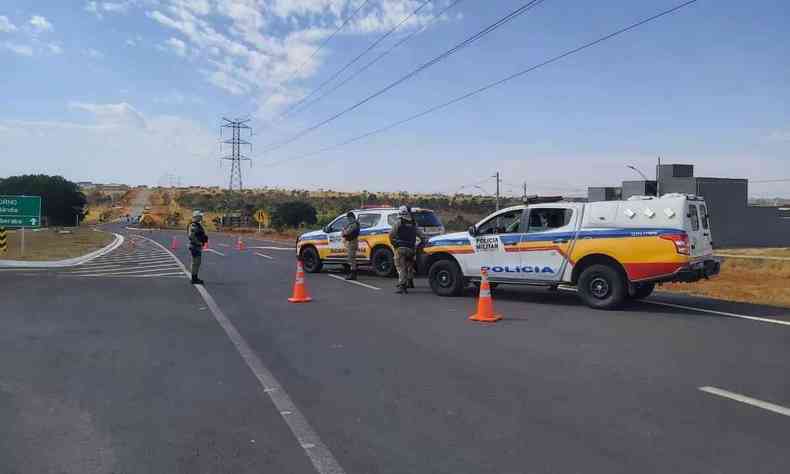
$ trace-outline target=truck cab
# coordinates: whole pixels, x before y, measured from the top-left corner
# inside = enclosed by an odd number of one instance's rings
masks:
[[[671,281],[695,281],[718,273],[720,261],[713,256],[712,236],[705,201],[698,197],[672,194],[660,198],[640,197],[628,200],[590,203],[558,202],[513,206],[491,214],[466,231],[431,238],[425,249],[431,287],[439,296],[459,295],[466,285],[480,280],[481,269],[487,269],[491,283],[531,285],[555,288],[561,285],[576,286],[586,303],[595,308],[615,308],[628,298],[644,298],[652,292],[656,283]]]

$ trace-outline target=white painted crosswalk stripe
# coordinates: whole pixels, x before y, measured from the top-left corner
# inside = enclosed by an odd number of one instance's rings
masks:
[[[147,240],[132,235],[127,244],[121,248],[100,257],[85,264],[61,270],[58,275],[76,278],[175,278],[187,278],[181,270],[180,263],[171,254]]]

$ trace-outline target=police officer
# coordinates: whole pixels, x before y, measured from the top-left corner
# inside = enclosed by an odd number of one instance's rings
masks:
[[[356,257],[358,246],[358,238],[360,234],[360,225],[353,212],[348,212],[347,217],[348,221],[341,234],[346,243],[347,257],[349,269],[349,273],[346,278],[346,280],[357,280],[357,264]]]
[[[418,228],[410,211],[406,206],[399,207],[399,218],[390,232],[389,237],[393,247],[396,251],[396,256],[395,263],[399,278],[397,289],[397,293],[402,294],[407,293],[407,288],[414,288],[414,281],[415,265],[417,246],[417,239],[423,242],[427,239]]]
[[[188,232],[189,248],[192,259],[191,272],[191,280],[192,284],[203,284],[204,282],[198,278],[198,275],[202,260],[202,251],[203,247],[208,241],[208,237],[202,225],[203,213],[198,210],[193,212],[192,221],[189,226]]]

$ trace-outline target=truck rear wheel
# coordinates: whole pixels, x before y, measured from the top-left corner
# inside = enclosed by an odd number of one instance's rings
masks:
[[[624,301],[627,295],[627,289],[625,279],[621,272],[609,265],[597,264],[584,269],[578,281],[578,292],[584,302],[593,309],[614,309],[620,306]]]
[[[381,247],[374,250],[371,256],[371,264],[376,275],[380,277],[392,277],[395,273],[395,265],[393,252],[386,248]]]
[[[463,292],[465,285],[464,277],[458,264],[454,261],[445,259],[436,262],[429,268],[428,277],[431,288],[434,293],[440,296],[458,296]]]

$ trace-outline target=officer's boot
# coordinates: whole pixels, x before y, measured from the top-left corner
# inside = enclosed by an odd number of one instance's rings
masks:
[[[349,281],[356,281],[357,279],[357,271],[355,270],[351,270],[345,279]]]
[[[412,289],[414,289],[415,288],[414,279],[412,278],[408,280],[407,284],[407,288]]]
[[[191,283],[194,284],[200,284],[200,285],[204,284],[203,280],[199,279],[197,275],[195,274],[192,275]]]

